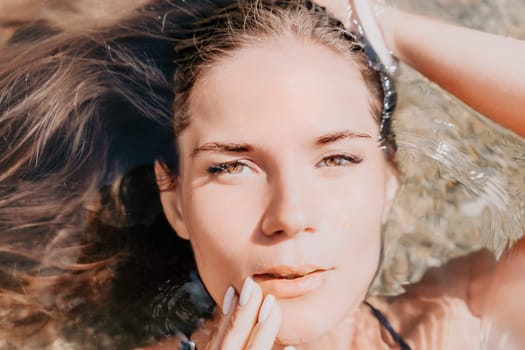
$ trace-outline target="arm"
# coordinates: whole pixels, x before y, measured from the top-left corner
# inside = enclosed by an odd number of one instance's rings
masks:
[[[525,313],[525,301],[522,296],[525,294],[525,280],[524,276],[525,266],[525,240],[521,239],[512,247],[507,249],[500,258],[498,262],[491,282],[487,289],[483,307],[486,349],[523,349],[525,346],[525,323],[523,322]]]
[[[490,34],[451,25],[435,20],[388,8],[377,20],[387,45],[399,59],[405,62],[476,110],[505,127],[525,137],[525,41]]]

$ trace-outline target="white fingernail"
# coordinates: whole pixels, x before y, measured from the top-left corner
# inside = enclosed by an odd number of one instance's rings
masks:
[[[247,277],[242,287],[239,299],[239,304],[242,306],[246,305],[248,302],[253,289],[254,283],[254,281],[249,277]]]
[[[289,345],[290,346],[286,346],[283,350],[295,350],[297,349],[293,346]]]
[[[275,297],[272,295],[267,295],[264,300],[258,315],[258,323],[262,323],[267,319],[270,314],[272,309],[275,302]]]
[[[229,286],[224,296],[222,307],[222,311],[223,315],[227,315],[230,311],[235,293],[235,290],[232,288],[234,287]]]

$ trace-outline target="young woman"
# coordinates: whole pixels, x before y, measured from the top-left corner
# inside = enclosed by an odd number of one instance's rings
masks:
[[[198,22],[200,32],[193,35],[194,52],[185,47],[184,58],[177,62],[184,75],[176,75],[184,84],[175,103],[175,119],[180,168],[171,172],[158,163],[156,167],[164,210],[168,219],[180,237],[190,240],[203,283],[223,311],[210,326],[212,333],[194,335],[195,342],[213,349],[268,349],[288,345],[306,349],[320,348],[341,349],[408,347],[432,349],[479,347],[481,306],[486,274],[490,272],[490,259],[481,253],[453,263],[439,272],[441,280],[430,277],[390,304],[375,300],[385,310],[386,318],[363,301],[377,269],[380,255],[380,228],[385,219],[397,187],[389,137],[381,134],[382,123],[377,124],[377,106],[381,104],[370,76],[373,72],[359,57],[359,49],[342,46],[350,40],[342,31],[337,41],[330,34],[331,25],[320,13],[285,3],[273,4],[271,8],[241,4],[223,12],[224,22]],[[463,69],[469,58],[458,46],[465,41],[500,49],[500,61],[510,53],[524,58],[524,44],[433,22],[391,10],[385,13],[385,28],[395,53],[470,103],[489,115],[497,115],[502,124],[523,132],[518,109],[525,92],[520,84],[522,76],[499,71],[497,64],[482,61],[476,69]],[[486,100],[485,90],[505,87],[498,97],[508,103],[496,110]],[[420,37],[438,31],[459,41],[441,43],[439,38],[419,48]],[[441,62],[438,53],[446,50],[458,55]],[[467,80],[484,91],[462,88]],[[480,82],[480,70],[494,78]],[[518,68],[520,60],[512,58],[508,63]],[[441,278],[446,271],[456,273],[452,278]]]
[[[482,252],[450,263],[410,289],[405,296],[392,300],[365,297],[381,261],[381,225],[385,221],[397,188],[394,139],[388,127],[392,97],[388,77],[370,68],[362,46],[341,24],[310,3],[285,1],[273,3],[227,2],[157,3],[117,28],[85,34],[57,34],[33,44],[34,53],[21,60],[22,42],[12,44],[13,63],[5,59],[0,74],[3,103],[0,127],[7,152],[2,155],[2,246],[8,257],[4,274],[11,280],[2,295],[8,328],[26,331],[5,336],[13,347],[39,347],[30,339],[44,339],[56,326],[61,333],[84,325],[73,318],[108,297],[107,286],[116,299],[127,295],[122,276],[133,275],[124,255],[141,241],[134,231],[120,237],[133,205],[125,197],[134,181],[120,180],[97,195],[94,190],[111,183],[125,170],[156,158],[155,169],[164,214],[179,237],[189,240],[201,280],[219,308],[191,337],[199,347],[214,349],[280,349],[284,347],[345,349],[374,348],[477,348],[480,337],[480,316],[486,272],[491,269],[492,259]],[[192,260],[164,235],[159,240],[167,249],[156,256],[153,249],[142,257],[173,266]],[[174,128],[177,154],[173,155],[170,133]],[[157,347],[178,346],[180,339],[175,338]],[[143,271],[141,283],[156,278]],[[45,248],[34,251],[36,236]],[[166,108],[173,99],[174,117]],[[95,347],[110,346],[100,339]],[[140,314],[130,324],[141,322]],[[115,224],[115,213],[123,216]]]

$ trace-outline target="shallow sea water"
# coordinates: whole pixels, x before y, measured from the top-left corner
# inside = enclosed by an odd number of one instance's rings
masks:
[[[402,293],[404,285],[418,280],[429,267],[438,266],[449,259],[487,246],[497,254],[505,245],[523,235],[525,218],[525,141],[480,116],[406,66],[402,66],[401,73],[397,81],[400,104],[395,116],[394,127],[399,139],[399,165],[401,173],[402,187],[385,233],[386,250],[383,268],[373,287],[373,293],[390,295]],[[396,6],[474,28],[525,39],[525,0],[394,0],[389,2]],[[149,329],[143,330],[141,334],[165,332],[169,333],[174,319],[191,319],[192,304],[202,307],[201,314],[212,306],[203,294],[201,286],[190,278],[179,288],[169,281],[153,290],[144,292],[144,296],[153,299],[147,306],[152,321]],[[22,19],[40,15],[56,18],[66,18],[56,14],[71,13],[80,18],[113,15],[120,10],[144,2],[140,0],[117,1],[111,6],[101,5],[95,0],[76,2],[72,1],[66,6],[60,1],[46,3],[26,0],[0,0],[0,22],[7,12],[16,13]],[[134,310],[145,306],[137,303],[121,308],[127,303],[123,300],[106,317],[105,324],[112,324],[111,317],[122,319],[135,317]],[[85,340],[96,339],[98,346],[85,348],[113,349],[110,329],[106,335],[97,334],[95,330],[86,328]],[[113,332],[123,334],[127,325],[131,331],[142,320],[130,321],[129,325],[121,321]],[[73,345],[58,341],[45,348],[70,349]],[[0,43],[8,36],[0,31]],[[133,344],[136,338],[120,344]],[[84,15],[78,15],[78,11],[84,11]],[[129,288],[141,288],[130,284]]]
[[[440,265],[449,258],[487,247],[497,254],[509,243],[521,236],[524,230],[525,166],[525,141],[476,113],[407,66],[403,66],[397,82],[400,104],[394,123],[399,142],[399,162],[402,175],[402,187],[385,236],[386,246],[384,270],[375,283],[375,293],[396,294],[402,291],[402,284],[417,281],[428,267]],[[454,23],[502,35],[525,39],[525,0],[441,0],[435,1],[395,0],[389,2],[400,8],[442,19]]]

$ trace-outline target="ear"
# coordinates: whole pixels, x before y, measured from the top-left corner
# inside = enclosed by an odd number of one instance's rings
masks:
[[[154,164],[154,169],[156,180],[160,195],[160,198],[164,213],[168,221],[179,237],[188,240],[190,239],[183,217],[181,207],[181,197],[180,186],[177,179],[165,163],[156,160]]]
[[[388,166],[386,177],[385,190],[385,198],[383,208],[382,219],[382,223],[385,224],[387,220],[393,203],[398,191],[399,187],[399,180],[397,175],[397,171],[390,165]]]

